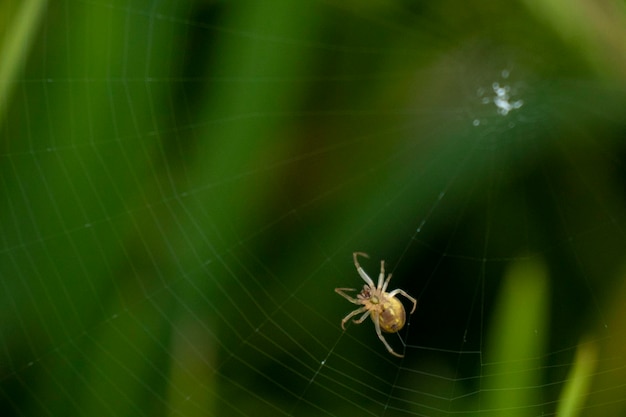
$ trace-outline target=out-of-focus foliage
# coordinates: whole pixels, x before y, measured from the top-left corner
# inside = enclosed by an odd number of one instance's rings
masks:
[[[334,287],[361,285],[349,261],[352,250],[365,250],[398,266],[393,284],[421,297],[411,330],[419,346],[454,346],[449,335],[481,335],[475,347],[509,364],[518,355],[539,355],[541,371],[528,377],[543,393],[525,391],[513,401],[540,401],[549,414],[574,395],[562,390],[574,359],[571,348],[584,338],[598,342],[597,374],[573,372],[589,393],[580,415],[622,416],[625,408],[623,380],[626,314],[623,309],[626,211],[623,186],[626,174],[626,27],[623,1],[330,1],[311,0],[235,1],[10,0],[0,3],[0,243],[0,397],[1,415],[319,415],[316,403],[338,415],[354,414],[355,405],[328,395],[339,387],[306,385],[329,350],[358,364],[369,360],[379,347],[371,328],[352,326],[338,345],[340,318],[351,308],[331,292]],[[526,258],[520,253],[540,253],[544,262],[518,292],[501,283],[511,259]],[[504,117],[494,111],[493,80],[511,84],[521,105]],[[507,322],[543,328],[541,343],[507,337]],[[404,415],[399,409],[383,411],[388,385],[360,406],[376,415]],[[393,383],[398,366],[371,360],[370,370]],[[424,399],[414,399],[412,412],[439,416],[459,410],[421,409]],[[496,389],[485,392],[485,404],[506,408]],[[456,363],[429,363],[434,374],[444,375]],[[337,378],[354,370],[345,363],[336,364]],[[461,389],[489,390],[476,380]],[[355,342],[350,338],[375,341],[367,350]],[[406,368],[427,359],[407,356]],[[483,376],[480,369],[460,369],[459,373]],[[523,309],[532,299],[541,311]],[[251,369],[280,383],[271,385]],[[274,364],[289,364],[289,376]],[[420,386],[419,377],[402,385]]]

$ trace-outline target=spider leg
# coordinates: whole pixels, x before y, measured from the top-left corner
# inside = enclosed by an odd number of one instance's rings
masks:
[[[382,335],[379,323],[379,317],[378,313],[373,312],[375,313],[372,313],[372,318],[374,322],[376,332],[379,338],[383,343],[389,352],[393,355],[401,358],[405,356],[394,352],[394,351]]]
[[[335,288],[335,292],[337,293],[352,303],[355,304],[361,305],[362,303],[359,299],[352,297],[344,292],[345,291],[357,291],[356,289],[350,288]]]
[[[379,289],[383,287],[383,283],[385,274],[385,261],[383,260],[381,260],[381,264],[380,271],[378,279],[378,284],[377,288]]]
[[[388,294],[389,297],[393,297],[398,294],[402,295],[408,299],[413,303],[413,307],[410,313],[411,314],[414,312],[416,308],[417,300],[411,296],[407,294],[404,290],[401,289],[397,289],[392,291]]]
[[[371,311],[369,310],[364,313],[363,316],[356,320],[354,320],[352,321],[356,324],[360,324],[361,323],[370,315]]]
[[[357,258],[358,256],[362,256],[368,258],[370,257],[366,253],[360,252],[354,252],[353,255],[354,263],[357,270],[357,271],[361,277],[370,287],[375,288],[374,282],[372,280],[362,268],[359,263]]]
[[[384,283],[382,287],[382,291],[385,292],[392,276],[392,274],[390,273]]]
[[[351,312],[346,316],[342,319],[341,325],[343,330],[345,330],[345,323],[353,317],[367,310],[367,308],[366,307],[362,307],[360,308],[355,310]]]

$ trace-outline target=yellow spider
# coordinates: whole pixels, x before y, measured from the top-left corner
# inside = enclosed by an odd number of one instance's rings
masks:
[[[366,253],[358,252],[353,252],[354,263],[360,276],[366,283],[360,293],[354,298],[344,292],[344,291],[358,291],[352,288],[335,288],[335,292],[345,298],[352,303],[362,306],[346,315],[340,324],[345,331],[345,323],[353,317],[361,313],[364,313],[361,317],[352,321],[357,324],[361,324],[370,314],[374,324],[377,335],[391,354],[400,357],[404,356],[395,352],[387,342],[381,333],[381,329],[388,333],[396,333],[404,326],[406,318],[405,310],[402,304],[396,297],[397,294],[401,294],[414,303],[410,315],[416,310],[416,299],[407,294],[403,289],[396,289],[388,293],[386,291],[392,275],[390,273],[385,280],[384,260],[381,260],[381,267],[377,287],[358,262],[357,256],[369,257]]]

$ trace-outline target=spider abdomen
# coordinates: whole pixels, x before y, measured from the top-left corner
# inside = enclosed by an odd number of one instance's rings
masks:
[[[394,333],[399,331],[404,326],[406,318],[404,307],[400,301],[397,298],[393,297],[388,299],[383,303],[381,305],[381,310],[379,316],[379,325],[382,330],[388,333]]]

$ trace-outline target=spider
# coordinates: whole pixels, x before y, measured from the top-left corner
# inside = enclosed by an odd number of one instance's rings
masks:
[[[414,303],[410,315],[415,311],[417,301],[401,289],[396,289],[390,292],[385,292],[390,281],[392,273],[385,280],[384,260],[381,260],[381,267],[377,287],[358,262],[357,256],[370,257],[366,253],[354,252],[353,257],[355,266],[360,276],[366,283],[360,293],[354,298],[347,294],[346,291],[358,291],[352,288],[335,288],[335,292],[354,304],[362,306],[351,312],[342,319],[341,326],[345,331],[345,323],[357,314],[364,313],[360,318],[352,321],[356,324],[361,324],[368,316],[372,317],[377,335],[391,354],[400,357],[405,356],[395,352],[382,335],[381,330],[388,333],[395,333],[404,327],[406,316],[403,304],[395,297],[399,293]]]

